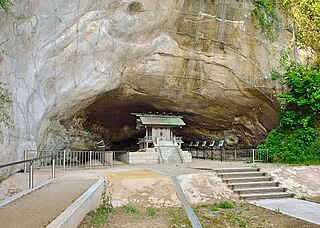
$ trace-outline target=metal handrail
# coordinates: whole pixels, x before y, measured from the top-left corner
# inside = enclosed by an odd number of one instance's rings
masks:
[[[65,172],[67,167],[84,167],[88,166],[91,171],[92,167],[97,165],[92,163],[93,160],[100,160],[102,166],[103,165],[109,165],[113,168],[113,163],[114,151],[91,151],[87,150],[75,151],[64,150],[48,151],[44,151],[38,150],[37,153],[38,156],[44,155],[45,156],[53,154],[56,155],[56,167],[62,167]],[[24,154],[24,158],[26,159],[28,158],[29,150],[26,150]],[[41,167],[45,167],[48,166],[48,163],[43,163],[42,162]]]
[[[25,163],[33,161],[42,159],[51,157],[55,157],[57,155],[49,155],[47,156],[46,156],[35,158],[24,160],[19,161],[5,164],[1,165],[0,164],[0,168],[2,168],[14,165]]]
[[[9,163],[1,165],[0,164],[0,168],[3,168],[19,164],[28,163],[28,162],[30,163],[29,170],[29,184],[28,182],[29,189],[32,189],[33,187],[33,171],[34,161],[52,157],[52,177],[54,180],[55,176],[55,159],[56,155],[47,155],[49,156],[44,156],[36,158],[28,159],[20,161]],[[24,170],[26,173],[26,164]]]

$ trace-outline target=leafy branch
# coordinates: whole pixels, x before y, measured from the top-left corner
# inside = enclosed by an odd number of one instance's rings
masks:
[[[13,3],[9,0],[0,0],[0,5],[4,10],[8,11],[10,6],[13,6]]]
[[[294,163],[320,163],[320,85],[320,74],[319,70],[309,67],[304,66],[298,63],[293,62],[287,66],[285,71],[282,75],[283,79],[282,83],[286,88],[286,92],[279,95],[280,100],[282,104],[279,109],[280,124],[269,133],[265,143],[258,146],[261,148],[268,148],[272,159],[277,162]]]

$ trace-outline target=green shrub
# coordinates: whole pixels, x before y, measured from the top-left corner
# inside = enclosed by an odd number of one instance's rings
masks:
[[[101,203],[98,209],[94,211],[88,212],[90,228],[91,227],[100,227],[107,224],[108,218],[108,214],[113,210],[113,206],[111,202],[111,197],[106,195],[106,192],[103,192],[102,195],[101,199]]]
[[[234,203],[227,201],[221,201],[219,205],[220,208],[227,209],[234,208],[235,204],[234,206]]]
[[[218,208],[216,204],[214,204],[210,206],[210,211],[213,212],[218,211]]]
[[[285,73],[283,75],[283,83],[287,88],[287,92],[280,95],[280,100],[282,104],[279,109],[280,124],[270,132],[264,144],[258,146],[259,148],[268,149],[268,155],[270,161],[286,163],[296,163],[313,164],[320,163],[320,114],[320,75],[319,71],[305,67],[297,63],[291,63],[287,68]]]
[[[137,214],[139,212],[138,209],[133,206],[129,204],[127,205],[123,205],[122,208],[126,213]]]

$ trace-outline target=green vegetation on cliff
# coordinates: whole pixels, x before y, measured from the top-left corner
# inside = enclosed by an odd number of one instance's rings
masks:
[[[286,71],[283,75],[283,83],[286,88],[287,92],[279,95],[280,100],[282,104],[279,109],[280,124],[269,133],[265,143],[259,146],[261,148],[268,148],[271,159],[276,162],[295,163],[320,163],[320,79],[320,74],[319,70],[303,66],[298,63],[293,62],[286,67]]]
[[[286,24],[289,25],[288,30],[291,31],[290,24],[294,27],[296,41],[303,48],[311,48],[314,55],[310,57],[315,61],[308,62],[306,66],[293,62],[290,65],[280,61],[280,64],[285,67],[283,75],[276,71],[272,72],[274,79],[281,77],[285,92],[279,95],[281,105],[279,109],[280,124],[269,133],[265,143],[259,146],[261,148],[268,148],[271,159],[276,162],[295,163],[320,163],[320,116],[320,75],[319,71],[320,55],[320,1],[316,0],[254,0],[255,8],[253,12],[258,20],[262,33],[272,40],[276,38],[280,27],[279,12],[283,12],[286,17]]]
[[[9,7],[13,5],[11,1],[9,0],[0,0],[0,5],[3,9],[7,11],[9,8]]]
[[[272,40],[273,40],[278,36],[280,25],[279,17],[279,13],[282,12],[286,15],[286,20],[288,20],[284,23],[290,26],[287,29],[291,30],[291,25],[293,25],[295,30],[297,42],[299,40],[299,44],[305,47],[311,47],[315,54],[317,59],[316,64],[320,64],[320,15],[320,0],[303,0],[305,1],[297,0],[253,0],[255,7],[256,8],[252,11],[258,20],[259,27],[261,28],[262,33]]]
[[[8,110],[10,102],[11,104],[12,102],[11,97],[9,91],[6,87],[6,84],[3,84],[1,81],[0,84],[0,123],[4,123],[7,125],[5,126],[10,126],[12,120]],[[1,134],[1,130],[0,128],[0,132]]]

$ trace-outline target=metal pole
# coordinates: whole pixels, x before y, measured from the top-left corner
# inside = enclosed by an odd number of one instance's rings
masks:
[[[55,176],[55,156],[53,156],[52,159],[52,177],[54,180]]]
[[[236,150],[235,148],[234,157],[234,161],[236,161]]]
[[[29,174],[29,189],[32,189],[33,187],[33,161],[30,161]]]
[[[253,149],[253,157],[252,161],[254,164],[255,160],[255,149]]]
[[[92,167],[92,151],[90,151],[89,154],[89,168],[91,171]]]
[[[23,153],[23,160],[27,160],[27,150],[24,150]],[[28,172],[27,171],[27,164],[25,161],[24,166],[24,173]]]
[[[112,151],[111,154],[111,161],[110,162],[113,169],[114,166],[114,151]]]
[[[63,169],[65,173],[66,171],[66,152],[64,149],[63,154]]]

